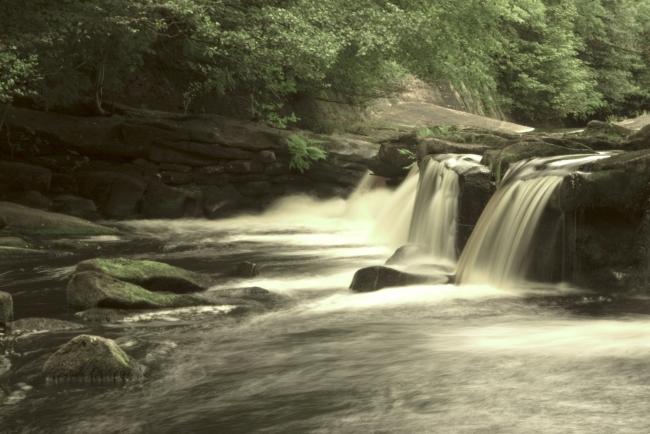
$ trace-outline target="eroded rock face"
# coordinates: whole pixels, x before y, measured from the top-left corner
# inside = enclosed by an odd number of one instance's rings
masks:
[[[181,295],[168,292],[153,292],[135,284],[123,281],[102,273],[90,271],[85,271],[74,274],[68,283],[66,291],[68,304],[74,309],[83,310],[99,307],[123,309],[152,309],[186,307],[209,304],[208,302],[192,295]]]
[[[154,261],[117,258],[97,258],[80,262],[76,268],[77,272],[93,272],[105,274],[112,277],[141,286],[152,291],[165,291],[179,293],[195,292],[204,290],[212,285],[213,279],[209,276],[187,270],[164,263]]]
[[[379,290],[384,288],[415,285],[422,284],[440,284],[449,282],[447,276],[434,276],[408,273],[387,267],[379,266],[374,266],[361,269],[356,272],[350,287],[353,292],[370,292]]]
[[[118,384],[139,379],[143,376],[143,369],[120,348],[115,341],[97,336],[85,335],[80,335],[66,343],[50,356],[43,367],[43,372],[47,382],[51,384],[75,382],[109,384],[114,383]]]

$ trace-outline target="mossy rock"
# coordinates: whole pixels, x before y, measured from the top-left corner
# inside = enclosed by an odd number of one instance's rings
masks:
[[[97,336],[85,335],[80,335],[67,342],[48,358],[44,365],[43,370],[47,382],[51,384],[75,382],[109,384],[114,383],[120,383],[140,379],[143,373],[142,367],[128,356],[118,345],[115,341]]]
[[[197,273],[164,263],[154,261],[119,258],[97,258],[78,263],[76,272],[84,272],[88,271],[102,273],[124,281],[136,284],[152,291],[167,291],[177,293],[183,293],[200,291],[209,288],[213,282],[211,277],[203,274]]]
[[[67,302],[72,308],[81,310],[99,307],[123,309],[148,309],[171,308],[195,306],[210,304],[209,302],[188,294],[177,294],[165,292],[153,292],[135,284],[123,281],[102,273],[91,271],[76,272],[71,278],[67,287]]]

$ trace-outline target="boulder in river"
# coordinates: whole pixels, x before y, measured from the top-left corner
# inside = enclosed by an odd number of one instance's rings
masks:
[[[80,262],[75,269],[79,272],[93,272],[102,273],[118,279],[138,285],[152,291],[165,291],[177,293],[183,293],[201,291],[206,289],[212,285],[213,279],[207,275],[190,271],[164,263],[155,261],[118,258],[98,258]]]
[[[114,235],[119,232],[115,229],[100,225],[75,217],[65,215],[31,208],[13,203],[0,201],[0,220],[5,221],[4,231],[9,233],[30,236],[60,236],[77,237],[107,235]]]
[[[123,309],[151,309],[185,307],[211,304],[205,300],[186,294],[176,294],[168,292],[153,292],[135,284],[123,281],[102,273],[90,271],[84,271],[73,274],[67,286],[67,302],[72,308],[81,310],[101,307]]]
[[[361,269],[356,272],[350,287],[353,292],[370,292],[379,290],[384,288],[406,286],[422,284],[443,284],[448,282],[448,276],[435,275],[413,274],[387,267],[379,266],[374,266]]]
[[[43,367],[43,372],[48,383],[75,382],[108,384],[115,383],[122,383],[141,378],[143,373],[142,367],[132,359],[119,347],[115,341],[97,336],[81,335],[74,338],[62,346],[48,358]]]

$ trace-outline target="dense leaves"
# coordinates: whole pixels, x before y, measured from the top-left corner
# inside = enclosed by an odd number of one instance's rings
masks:
[[[281,109],[296,95],[318,95],[330,91],[359,103],[397,87],[404,74],[411,73],[428,82],[446,80],[483,98],[497,94],[503,109],[529,121],[581,117],[596,113],[608,115],[647,108],[650,58],[650,0],[467,0],[456,2],[441,0],[154,0],[4,0],[0,13],[0,104],[27,96],[43,106],[68,107],[81,101],[92,101],[97,112],[104,112],[104,101],[124,101],[128,95],[139,94],[143,103],[156,109],[161,99],[173,100],[177,107],[188,111],[210,109],[205,101],[235,101],[246,108],[246,114],[284,126],[296,118]]]

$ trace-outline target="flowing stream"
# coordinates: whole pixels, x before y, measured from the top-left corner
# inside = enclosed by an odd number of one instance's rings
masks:
[[[259,285],[289,297],[290,302],[279,310],[256,316],[233,318],[216,311],[170,311],[128,322],[95,327],[84,331],[114,338],[130,354],[149,367],[144,382],[120,387],[54,387],[26,380],[36,375],[46,355],[79,331],[28,336],[15,342],[12,370],[22,375],[0,378],[2,387],[10,397],[0,408],[2,433],[360,433],[371,432],[394,433],[447,432],[451,433],[650,432],[646,404],[650,398],[650,320],[639,312],[648,311],[647,300],[611,300],[563,286],[477,284],[416,286],[356,295],[347,289],[354,272],[361,267],[382,263],[394,250],[377,236],[376,219],[391,212],[396,232],[408,211],[406,205],[386,212],[385,207],[410,191],[415,195],[417,177],[409,177],[396,194],[383,189],[365,191],[350,200],[317,201],[302,197],[287,199],[263,215],[219,220],[144,221],[120,223],[132,236],[124,238],[88,239],[84,252],[71,256],[53,252],[48,258],[26,259],[0,273],[0,287],[13,286],[17,317],[34,315],[73,318],[65,312],[63,287],[72,266],[81,259],[99,254],[158,259],[198,271],[219,272],[235,261],[250,260],[264,266],[259,278],[223,280],[222,287]]]

